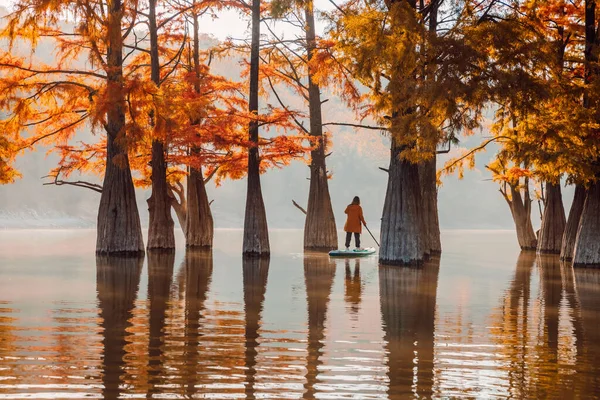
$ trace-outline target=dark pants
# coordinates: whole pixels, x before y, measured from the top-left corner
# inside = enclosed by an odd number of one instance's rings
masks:
[[[350,245],[352,234],[352,232],[346,232],[346,236],[345,247],[349,247]],[[359,248],[360,248],[360,233],[354,233],[355,243],[356,247]]]

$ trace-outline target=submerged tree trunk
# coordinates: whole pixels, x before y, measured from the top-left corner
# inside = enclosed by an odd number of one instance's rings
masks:
[[[336,249],[338,244],[337,230],[329,191],[326,164],[325,147],[322,124],[322,115],[320,89],[318,85],[313,82],[313,72],[309,65],[308,80],[309,105],[310,119],[310,135],[318,138],[318,146],[311,152],[310,177],[310,186],[304,232],[304,249],[327,250]],[[307,53],[309,62],[316,48],[316,40],[313,1],[309,0],[305,5]]]
[[[423,268],[397,268],[389,266],[380,266],[379,271],[380,307],[384,330],[385,350],[387,354],[388,396],[393,399],[408,397],[431,398],[433,394],[434,374],[434,342],[436,303],[440,259],[435,257],[423,264]]]
[[[519,185],[510,185],[510,197],[503,191],[501,191],[510,208],[516,228],[518,242],[522,250],[535,250],[537,247],[537,239],[531,221],[531,201],[528,181],[526,178],[524,191],[525,193],[524,199],[518,186]]]
[[[242,262],[243,276],[243,287],[245,318],[245,360],[244,364],[245,370],[245,391],[246,399],[255,399],[257,390],[256,386],[258,369],[256,369],[260,334],[261,318],[267,285],[270,259],[267,257],[244,257]]]
[[[249,149],[248,164],[247,193],[244,225],[243,254],[266,255],[270,253],[267,221],[260,181],[260,161],[258,145],[259,129],[258,120],[254,119],[249,124],[249,139],[253,146]],[[260,0],[252,0],[252,34],[250,68],[249,112],[258,115],[259,65],[260,18]]]
[[[214,234],[213,218],[208,199],[202,168],[201,166],[199,169],[191,168],[188,178],[187,197],[187,213],[185,226],[184,230],[186,235],[186,246],[191,248],[195,247],[208,248],[212,247]],[[199,94],[200,90],[199,82],[200,76],[199,41],[199,36],[198,15],[194,14],[193,18],[194,40],[193,57],[195,76],[196,80],[194,86],[195,92]],[[191,152],[196,152],[201,149],[193,148]]]
[[[135,334],[129,330],[133,324],[132,319],[139,286],[143,263],[143,257],[118,257],[96,256],[96,263],[97,272],[96,287],[100,321],[101,319],[103,352],[102,365],[102,398],[109,399],[118,399],[124,390],[123,386],[125,382],[123,378],[126,370],[126,362],[124,358],[127,353],[126,346],[131,343],[129,336]]]
[[[595,182],[588,190],[581,216],[580,222],[577,235],[573,259],[573,266],[587,266],[600,267],[600,182]]]
[[[108,10],[108,29],[107,67],[108,96],[111,100],[111,106],[107,112],[107,152],[106,167],[97,220],[97,234],[96,253],[101,254],[139,254],[144,252],[144,248],[141,227],[127,151],[123,146],[125,134],[125,100],[123,92],[123,80],[122,55],[123,41],[121,31],[122,11],[121,2],[117,0],[110,3]]]
[[[430,254],[441,254],[441,245],[437,198],[438,194],[437,189],[436,166],[436,158],[434,154],[433,159],[419,165],[419,178],[421,187],[424,241],[425,251]]]
[[[537,251],[541,253],[551,253],[556,254],[560,253],[566,221],[561,192],[560,184],[553,184],[548,182],[546,185],[546,201],[538,241]]]
[[[320,372],[319,368],[323,363],[322,357],[326,339],[326,330],[325,328],[329,303],[336,270],[336,265],[326,256],[315,255],[304,257],[304,271],[308,316],[308,329],[306,363],[306,373],[305,377],[303,399],[314,399],[317,392],[319,381],[318,376]]]
[[[382,218],[381,235],[380,261],[385,264],[417,264],[423,261],[426,255],[426,250],[423,240],[422,225],[422,200],[419,179],[419,170],[418,165],[400,159],[401,149],[396,145],[396,141],[392,138],[390,166],[388,173],[388,183]]]
[[[174,222],[171,215],[171,201],[167,179],[166,145],[162,140],[155,138],[152,142],[152,174],[151,178],[152,182],[152,195],[148,200],[149,214],[148,249],[175,249],[174,228]],[[160,68],[158,48],[158,36],[156,18],[156,0],[149,0],[149,25],[150,43],[151,77],[153,82],[160,87]],[[150,117],[151,117],[153,127],[156,123],[156,110]]]
[[[561,260],[569,261],[572,260],[577,234],[586,195],[586,188],[582,185],[576,185],[575,192],[562,240],[560,256]]]

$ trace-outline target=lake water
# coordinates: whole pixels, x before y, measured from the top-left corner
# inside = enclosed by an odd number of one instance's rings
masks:
[[[217,230],[213,253],[177,251],[175,255],[147,254],[144,260],[94,257],[95,232],[86,230],[14,231],[0,231],[0,399],[89,398],[331,399],[476,398],[592,398],[600,396],[600,270],[574,269],[552,257],[519,252],[513,231],[443,231],[444,255],[421,268],[379,267],[376,257],[348,260],[329,259],[328,255],[302,253],[302,231],[271,231],[271,260],[241,260],[241,230]]]

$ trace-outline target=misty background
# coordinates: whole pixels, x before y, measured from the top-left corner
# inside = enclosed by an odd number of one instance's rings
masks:
[[[87,189],[69,186],[42,185],[49,180],[40,179],[56,166],[57,156],[47,153],[48,149],[39,148],[19,157],[16,165],[23,177],[10,185],[0,185],[0,229],[39,228],[91,228],[95,226],[100,194]],[[360,196],[367,223],[375,229],[379,228],[387,183],[387,174],[379,169],[389,165],[389,139],[377,131],[356,129],[348,127],[326,127],[330,134],[332,154],[327,158],[328,169],[332,175],[329,187],[338,229],[342,229],[345,219],[344,209],[356,194]],[[491,144],[486,151],[477,156],[475,170],[465,172],[464,179],[460,180],[455,176],[444,177],[438,200],[441,229],[515,229],[508,206],[498,191],[499,185],[491,180],[491,174],[484,168],[498,148]],[[285,168],[271,170],[261,176],[263,193],[269,226],[273,229],[303,229],[305,215],[292,205],[292,199],[306,208],[309,186],[309,169],[305,161],[295,161]],[[225,181],[217,188],[212,180],[207,187],[216,228],[243,228],[246,191],[246,180]],[[358,123],[356,116],[334,96],[324,91],[322,99],[329,99],[323,106],[323,122]],[[462,138],[459,147],[453,147],[450,153],[438,156],[438,167],[465,148],[472,148],[490,134],[485,127],[472,136]],[[234,79],[239,79],[240,61],[230,58],[213,62],[212,72]],[[137,189],[137,201],[143,227],[148,223],[147,201],[151,190]],[[41,43],[34,56],[48,63],[53,59],[52,46]],[[281,91],[281,95],[292,108],[302,108],[303,101],[291,92]],[[571,202],[573,188],[563,189],[566,213]],[[540,217],[537,204],[533,204],[532,216],[534,227],[539,227]],[[75,140],[93,140],[89,131],[82,131]],[[205,34],[203,38],[204,47],[214,44],[217,39]],[[98,177],[86,176],[80,179],[101,182]],[[7,15],[7,9],[0,6],[0,17]],[[173,212],[173,219],[178,226],[177,219]],[[75,175],[69,180],[78,180]]]

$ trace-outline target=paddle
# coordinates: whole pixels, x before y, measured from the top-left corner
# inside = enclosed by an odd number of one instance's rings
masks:
[[[379,248],[380,246],[380,245],[377,240],[376,240],[374,236],[366,225],[364,225],[367,230]]]

